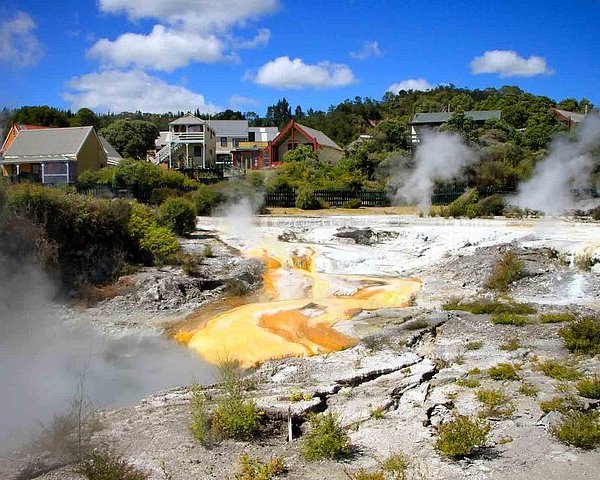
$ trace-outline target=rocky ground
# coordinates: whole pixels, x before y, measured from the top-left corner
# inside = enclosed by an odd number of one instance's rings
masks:
[[[465,223],[430,226],[403,217],[392,229],[365,221],[356,229],[334,226],[318,236],[316,230],[280,228],[273,232],[288,242],[312,241],[334,250],[324,268],[342,269],[351,268],[337,258],[337,249],[357,246],[358,256],[370,249],[404,252],[406,257],[395,256],[400,272],[423,279],[424,286],[413,307],[363,312],[338,327],[360,339],[359,345],[345,351],[303,359],[284,359],[267,362],[251,373],[251,396],[265,413],[266,432],[252,443],[226,440],[208,449],[197,443],[189,432],[191,390],[185,386],[156,394],[128,408],[98,412],[96,419],[97,430],[90,441],[94,446],[107,445],[150,474],[150,479],[232,479],[240,456],[246,452],[265,460],[280,455],[288,467],[288,479],[349,479],[360,469],[376,469],[383,458],[400,452],[410,460],[408,479],[591,479],[600,477],[600,455],[598,450],[582,450],[557,442],[550,429],[562,418],[559,412],[544,413],[539,403],[557,396],[572,397],[586,410],[599,408],[598,402],[577,397],[576,381],[553,380],[538,369],[544,359],[557,359],[577,368],[585,377],[600,373],[600,358],[569,354],[557,332],[562,324],[541,324],[538,314],[529,314],[527,325],[493,325],[490,316],[443,310],[440,305],[452,298],[490,298],[494,295],[483,286],[494,265],[508,249],[525,263],[525,275],[504,295],[531,304],[540,312],[566,311],[599,315],[600,273],[597,266],[588,271],[576,269],[574,243],[596,239],[594,258],[600,241],[599,225],[592,223],[566,234],[572,241],[519,230],[521,225],[504,231],[504,223],[490,224]],[[192,249],[209,242],[216,258],[207,260],[204,273],[194,279],[173,268],[140,272],[128,294],[108,300],[83,313],[107,333],[120,328],[157,328],[223,294],[232,279],[253,286],[262,269],[255,262],[243,260],[210,232],[200,231],[198,241],[190,241],[185,248]],[[476,415],[484,409],[475,396],[479,389],[498,389],[506,394],[505,413],[484,415],[492,427],[488,442],[477,454],[456,462],[445,459],[434,448],[438,427],[456,414]],[[354,454],[342,461],[306,462],[300,453],[306,412],[334,412],[348,431]],[[70,463],[50,449],[41,453],[16,452],[0,462],[0,479],[81,479]],[[502,362],[518,366],[518,379],[499,381],[489,377],[486,370]],[[296,438],[288,444],[286,418],[290,407]],[[497,225],[501,233],[494,235],[472,233],[479,224],[479,232]],[[290,401],[291,392],[302,392],[302,401]],[[207,394],[219,395],[217,385],[206,389]]]

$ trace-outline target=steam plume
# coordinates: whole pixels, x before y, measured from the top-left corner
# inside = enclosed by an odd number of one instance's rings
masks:
[[[418,205],[421,208],[427,208],[430,204],[431,198],[436,180],[450,180],[458,175],[463,167],[475,161],[477,156],[463,143],[460,135],[456,133],[428,131],[424,133],[420,144],[417,149],[414,159],[415,166],[397,194],[396,200]]]
[[[573,208],[575,204],[573,188],[591,186],[591,175],[593,170],[598,164],[598,157],[594,158],[593,151],[600,146],[600,117],[593,115],[588,115],[584,121],[579,125],[573,137],[562,135],[556,137],[551,146],[549,155],[536,165],[533,176],[519,186],[519,192],[514,201],[516,205],[541,211],[550,215],[560,215]]]

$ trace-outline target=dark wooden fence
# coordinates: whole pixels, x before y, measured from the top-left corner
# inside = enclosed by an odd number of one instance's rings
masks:
[[[351,200],[357,199],[361,200],[361,205],[371,207],[382,206],[389,205],[387,194],[385,190],[345,190],[321,189],[314,192],[316,197],[326,202],[333,207],[340,207]],[[265,194],[265,207],[295,207],[296,193],[294,189],[285,189]]]
[[[452,185],[454,186],[442,187],[437,187],[431,197],[431,205],[446,205],[452,202],[461,196],[470,187],[463,185]],[[495,187],[479,187],[478,190],[480,199],[495,194],[506,195],[504,194],[514,193],[515,190]]]

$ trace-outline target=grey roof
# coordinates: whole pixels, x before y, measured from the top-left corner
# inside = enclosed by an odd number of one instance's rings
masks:
[[[562,116],[569,119],[573,122],[578,123],[582,122],[585,118],[584,114],[572,112],[556,108],[552,109]]]
[[[99,135],[98,137],[101,144],[103,148],[107,155],[108,163],[118,163],[123,158],[110,143],[103,136]]]
[[[157,147],[161,147],[167,144],[167,137],[169,133],[169,131],[160,131],[159,133],[159,137],[155,140],[155,144]]]
[[[93,133],[93,127],[87,126],[85,127],[51,128],[36,130],[26,130],[20,131],[4,155],[4,159],[8,160],[12,157],[17,157],[25,159],[31,157],[63,158],[76,156],[88,136]]]
[[[416,113],[413,118],[411,124],[442,124],[448,121],[455,112],[433,112],[429,113]],[[464,111],[465,116],[474,120],[482,122],[491,119],[501,119],[501,111],[497,110],[484,110],[482,111]]]
[[[216,136],[221,137],[238,137],[247,138],[249,129],[247,120],[210,120],[209,123],[211,127],[215,130]]]
[[[325,134],[321,131],[296,123],[299,127],[312,137],[315,138],[320,145],[342,150],[336,143]]]
[[[203,124],[206,122],[205,121],[195,116],[190,113],[188,113],[183,116],[175,120],[170,122],[169,125],[194,125]]]
[[[260,141],[270,141],[274,139],[278,135],[279,131],[277,127],[249,127],[248,130],[250,132],[254,132],[256,135],[257,141],[259,141],[258,139],[260,136]]]

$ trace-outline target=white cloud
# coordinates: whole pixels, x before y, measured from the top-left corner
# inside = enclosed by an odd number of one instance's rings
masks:
[[[99,7],[102,12],[115,14],[124,13],[132,20],[147,18],[157,19],[161,23],[168,23],[172,25],[182,25],[206,32],[211,32],[215,30],[226,30],[235,25],[243,25],[247,20],[259,18],[264,15],[275,12],[280,6],[279,0],[220,0],[217,6],[215,0],[99,0]]]
[[[235,109],[239,108],[243,106],[257,106],[261,103],[256,99],[240,95],[232,95],[229,100],[231,108]]]
[[[100,60],[104,65],[122,67],[133,65],[141,68],[159,70],[170,72],[177,68],[185,66],[192,61],[206,63],[212,63],[224,60],[223,52],[224,48],[223,42],[214,36],[207,36],[168,29],[160,25],[155,25],[150,34],[145,35],[130,33],[123,34],[113,42],[105,38],[98,41],[87,53],[88,57]]]
[[[349,53],[350,57],[361,60],[376,56],[381,56],[382,52],[380,49],[377,41],[365,41],[359,50]]]
[[[545,74],[552,74],[553,72],[547,65],[546,61],[543,57],[535,56],[524,58],[518,55],[515,51],[509,50],[491,50],[486,52],[481,56],[475,57],[470,64],[472,74],[492,73],[496,73],[503,77],[517,76],[530,77]]]
[[[388,91],[397,94],[402,90],[409,91],[409,90],[422,91],[426,91],[435,88],[435,86],[429,83],[426,79],[422,78],[418,78],[416,79],[407,79],[400,82],[392,84],[387,90]]]
[[[126,71],[108,70],[98,73],[92,73],[73,78],[67,83],[70,91],[64,94],[64,98],[69,102],[74,110],[85,107],[100,111],[139,111],[156,113],[182,111],[192,111],[198,108],[201,112],[212,113],[219,112],[220,108],[206,101],[204,97],[181,86],[169,84],[157,77],[153,77],[139,70]]]
[[[265,28],[260,29],[255,37],[249,40],[238,39],[234,39],[232,42],[235,48],[244,49],[248,49],[255,48],[259,46],[267,45],[271,37],[271,33],[269,29]]]
[[[298,58],[292,60],[287,56],[281,56],[261,66],[256,75],[252,77],[253,81],[260,85],[278,88],[285,88],[298,89],[307,87],[318,88],[343,87],[357,81],[352,71],[348,66],[341,64],[334,64],[327,62],[322,62],[312,65],[304,63],[302,59]]]
[[[18,67],[31,67],[38,63],[43,56],[45,49],[32,31],[37,27],[31,16],[24,12],[18,11],[14,17],[0,23],[0,61],[5,62]]]

